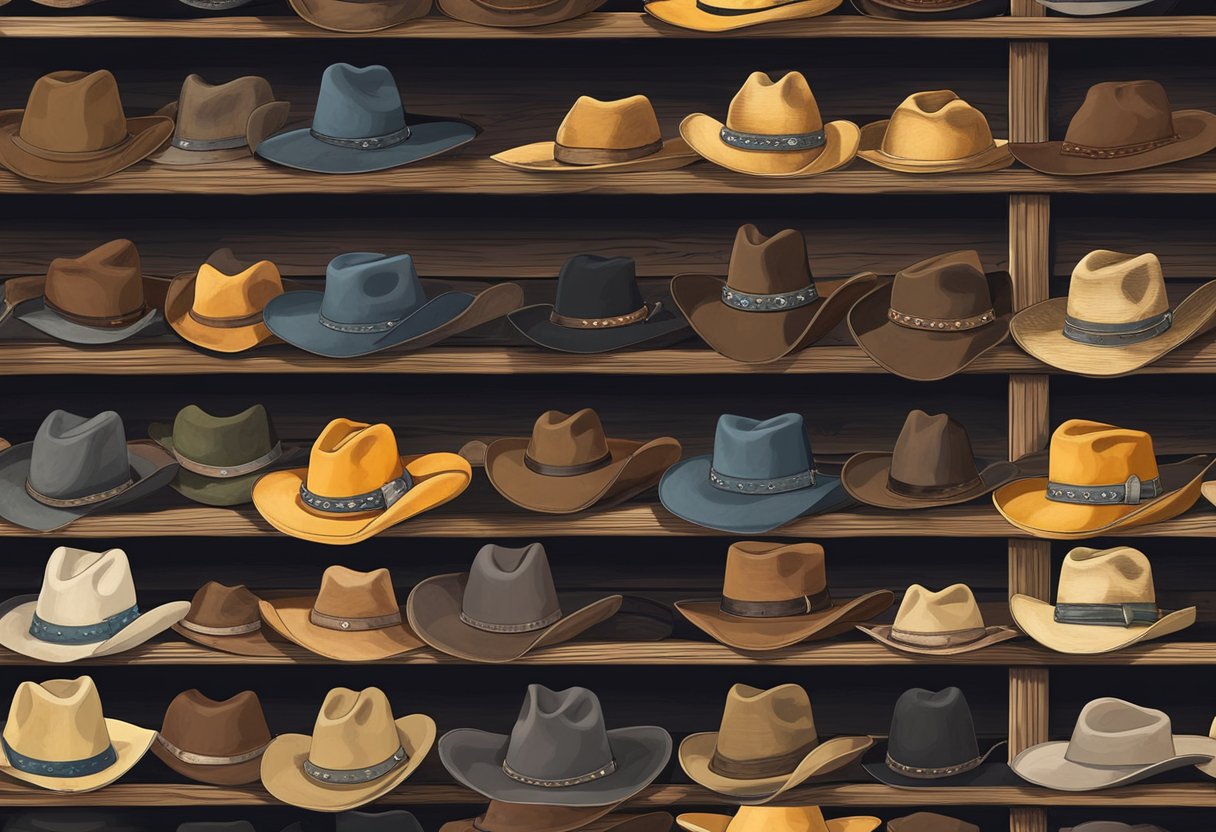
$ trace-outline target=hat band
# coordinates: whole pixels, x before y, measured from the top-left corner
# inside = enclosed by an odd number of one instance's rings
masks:
[[[989,309],[978,315],[964,318],[933,318],[907,314],[892,307],[888,309],[888,318],[898,325],[911,329],[945,331],[964,331],[976,329],[993,322],[996,318],[995,309]]]
[[[1176,133],[1170,136],[1142,143],[1111,147],[1099,147],[1083,145],[1066,141],[1062,143],[1061,151],[1063,155],[1076,156],[1097,159],[1105,159],[1120,158],[1144,153],[1177,142],[1182,138]]]
[[[1048,481],[1046,489],[1046,499],[1055,502],[1078,504],[1118,505],[1137,505],[1143,501],[1157,498],[1165,492],[1159,477],[1144,481],[1133,474],[1125,483],[1117,485],[1074,485]]]
[[[928,633],[904,630],[893,626],[890,632],[890,638],[895,641],[915,646],[926,647],[951,647],[975,642],[987,635],[987,629],[983,627],[970,628],[952,631],[945,631]]]
[[[29,629],[29,634],[38,640],[48,643],[67,645],[97,644],[108,640],[137,619],[141,615],[137,604],[95,624],[79,626],[54,624],[46,621],[34,612]]]
[[[386,149],[400,144],[408,140],[411,136],[411,128],[407,125],[402,128],[387,134],[371,137],[357,138],[337,137],[324,134],[310,128],[310,135],[321,142],[337,147],[362,150],[377,150]]]
[[[783,293],[767,294],[742,293],[727,286],[723,286],[721,298],[722,302],[733,308],[748,312],[773,312],[786,311],[808,305],[818,300],[820,297],[813,283],[806,288]]]
[[[982,755],[963,763],[946,767],[922,767],[906,765],[895,760],[888,753],[884,762],[888,768],[909,778],[926,780],[946,778],[973,770],[981,765],[987,756]]]
[[[165,738],[162,734],[158,733],[156,739],[160,745],[174,757],[187,764],[203,766],[220,766],[235,765],[251,761],[261,756],[268,746],[268,742],[250,751],[234,755],[220,756],[205,755],[183,750]]]
[[[223,627],[212,627],[200,624],[184,619],[178,623],[185,629],[198,634],[216,636],[226,636],[243,635],[261,630],[262,624],[259,620],[241,624]]]
[[[197,462],[184,457],[174,446],[173,455],[183,469],[206,477],[224,479],[243,476],[258,471],[282,457],[283,451],[281,442],[277,442],[269,452],[251,461],[231,466],[213,466]]]
[[[621,149],[613,148],[570,147],[555,142],[553,154],[555,160],[566,164],[583,165],[624,162],[650,156],[662,149],[664,141],[660,138],[642,146]]]
[[[769,479],[759,479],[735,477],[721,474],[711,467],[709,477],[712,486],[720,490],[748,494],[773,494],[789,492],[816,486],[817,471],[813,468],[803,472],[785,477]]]
[[[1172,325],[1172,311],[1168,310],[1163,313],[1140,321],[1112,324],[1091,322],[1066,315],[1063,330],[1064,336],[1072,341],[1097,346],[1123,346],[1150,340],[1169,330]]]
[[[814,149],[822,147],[826,144],[826,135],[823,129],[805,133],[793,134],[762,134],[739,132],[725,126],[720,129],[720,140],[727,145],[741,149],[757,151],[794,151]]]
[[[140,320],[148,313],[149,309],[145,304],[134,310],[107,316],[92,316],[76,313],[65,309],[57,305],[48,297],[44,295],[43,302],[46,307],[59,316],[75,323],[94,328],[105,329],[113,329],[126,327]]]
[[[403,470],[402,476],[389,482],[377,489],[361,494],[342,497],[329,497],[318,495],[308,489],[304,482],[300,487],[300,496],[305,505],[320,512],[335,514],[345,514],[387,510],[411,489],[413,484],[412,478],[408,472]]]
[[[377,630],[401,624],[402,618],[400,611],[378,616],[362,617],[338,617],[318,612],[314,607],[310,612],[309,618],[311,623],[324,629],[355,632]]]
[[[97,160],[112,156],[122,148],[134,140],[134,136],[127,132],[124,137],[114,144],[98,149],[86,151],[59,151],[37,146],[25,141],[19,134],[10,136],[12,143],[26,152],[43,159],[51,161],[79,162]]]
[[[532,622],[513,624],[507,624],[483,622],[469,616],[462,610],[459,617],[462,622],[479,630],[496,633],[519,633],[532,632],[550,626],[562,618],[563,612],[559,609],[553,613],[541,619]]]
[[[304,760],[302,768],[306,775],[315,780],[330,785],[355,785],[367,783],[383,777],[403,763],[407,758],[404,748],[399,746],[396,752],[388,759],[374,765],[351,770],[331,769],[317,766],[308,759]]]
[[[380,322],[368,323],[343,323],[334,321],[328,318],[323,314],[318,313],[319,324],[327,328],[339,332],[349,334],[363,334],[388,332],[401,323],[405,318]]]
[[[589,773],[569,778],[555,779],[548,779],[531,777],[520,773],[511,768],[505,760],[502,764],[502,770],[505,775],[514,780],[523,784],[545,788],[560,788],[584,784],[600,779],[614,773],[617,769],[617,762],[611,758],[607,764]]]
[[[259,310],[243,317],[219,318],[202,315],[191,308],[187,313],[190,318],[201,325],[212,328],[230,329],[241,328],[264,322],[263,312]]]
[[[47,777],[62,778],[73,778],[89,776],[105,770],[117,763],[117,754],[112,744],[108,744],[103,751],[91,757],[72,761],[46,761],[24,755],[14,750],[6,740],[0,735],[0,741],[9,765],[16,770],[29,774]]]
[[[785,775],[794,771],[802,760],[818,746],[817,739],[780,755],[747,760],[738,760],[723,756],[716,747],[708,766],[711,771],[721,776],[737,779],[750,780]]]
[[[62,499],[49,496],[41,493],[27,479],[25,483],[25,489],[29,496],[46,506],[56,508],[72,508],[90,505],[110,499],[123,493],[132,487],[135,481],[133,477],[122,484],[108,490],[75,498]]]
[[[586,318],[566,316],[558,313],[555,308],[550,315],[550,322],[562,327],[580,329],[601,329],[625,326],[645,320],[660,311],[662,304],[657,302],[653,307],[644,306],[639,309],[625,315],[602,318]]]
[[[606,451],[604,455],[589,462],[570,465],[555,465],[538,462],[525,451],[523,459],[525,466],[532,472],[543,476],[566,477],[583,475],[600,469],[610,464],[613,458],[610,450]]]
[[[728,8],[710,5],[702,0],[697,0],[695,7],[699,10],[715,16],[743,16],[766,12],[808,1],[809,0],[786,0],[786,2],[777,2],[763,7],[746,9]]]
[[[184,139],[175,135],[171,141],[172,146],[183,150],[199,152],[242,148],[247,146],[248,139],[244,136],[238,136],[220,139]]]
[[[888,475],[886,489],[892,493],[914,499],[931,499],[951,496],[955,494],[967,491],[982,483],[982,479],[977,476],[966,482],[960,484],[936,485],[929,486],[910,484]]]
[[[829,608],[832,602],[829,589],[825,589],[817,593],[796,598],[774,601],[745,601],[722,596],[720,606],[722,612],[734,616],[748,618],[772,618],[802,615]]]
[[[1160,620],[1165,613],[1154,603],[1104,604],[1069,604],[1057,603],[1054,614],[1054,622],[1060,623],[1084,625],[1129,627],[1135,624],[1151,624]]]

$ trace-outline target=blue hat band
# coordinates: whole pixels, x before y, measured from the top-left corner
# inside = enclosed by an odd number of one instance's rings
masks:
[[[0,740],[8,763],[14,769],[28,774],[47,777],[70,778],[89,776],[105,770],[117,762],[117,754],[112,745],[108,745],[102,752],[89,758],[71,761],[45,761],[23,755],[15,751],[1,735]]]
[[[34,613],[29,629],[30,636],[47,643],[69,645],[80,645],[101,643],[113,637],[139,617],[140,612],[137,604],[96,624],[77,626],[60,625],[47,622]]]

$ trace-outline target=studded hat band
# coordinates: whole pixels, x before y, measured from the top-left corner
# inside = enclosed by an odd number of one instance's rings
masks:
[[[218,139],[187,139],[174,136],[171,142],[171,146],[184,150],[198,152],[243,148],[248,145],[248,138],[244,135]]]
[[[584,784],[600,779],[614,773],[617,769],[617,762],[612,758],[607,764],[591,772],[573,777],[558,779],[548,779],[531,777],[520,773],[511,768],[505,760],[502,764],[502,772],[511,779],[526,785],[537,786],[544,788],[560,788]]]
[[[928,633],[904,630],[896,627],[891,627],[890,638],[894,641],[914,646],[934,648],[952,647],[972,643],[984,637],[987,633],[987,629],[983,627],[969,628],[952,631]]]
[[[724,284],[722,290],[721,299],[724,304],[739,310],[749,312],[778,312],[787,311],[814,303],[820,297],[813,283],[802,289],[783,293],[765,294],[743,293]]]
[[[378,136],[357,138],[337,137],[324,134],[310,128],[310,135],[315,139],[329,145],[343,148],[359,150],[380,150],[389,148],[405,142],[411,137],[411,130],[408,125],[396,131]]]
[[[38,502],[49,507],[58,508],[71,508],[87,506],[111,499],[125,492],[135,485],[135,480],[132,476],[124,483],[111,489],[80,497],[62,499],[48,496],[39,492],[27,479],[25,483],[25,489],[28,495]]]
[[[964,331],[976,329],[993,322],[997,317],[994,309],[989,309],[978,315],[962,318],[934,318],[919,316],[902,312],[893,308],[888,308],[888,317],[892,322],[904,327],[912,329],[942,331]]]
[[[589,462],[570,465],[555,465],[539,462],[534,459],[525,451],[523,459],[525,466],[534,473],[544,476],[565,477],[582,475],[593,472],[611,464],[613,458],[610,450],[606,451],[604,455]]]
[[[720,140],[729,146],[740,149],[756,151],[799,151],[820,148],[826,144],[826,135],[823,129],[806,133],[792,134],[765,134],[747,133],[733,130],[723,125],[720,131]]]
[[[223,329],[236,329],[256,325],[264,322],[264,316],[261,310],[240,317],[220,318],[203,315],[192,308],[186,313],[195,322],[205,327]]]
[[[386,775],[398,767],[408,759],[407,755],[403,747],[399,747],[391,757],[384,761],[371,766],[351,770],[331,769],[318,766],[307,759],[303,762],[303,770],[307,776],[321,783],[332,785],[356,785],[371,782]]]
[[[27,756],[15,751],[1,735],[0,742],[9,765],[16,770],[29,774],[57,778],[73,778],[89,776],[105,770],[117,763],[118,757],[113,745],[109,745],[101,752],[91,757],[73,761],[47,761]]]
[[[347,334],[367,334],[388,332],[400,324],[405,319],[366,323],[345,323],[333,321],[322,314],[318,313],[318,320],[321,325],[331,330]]]
[[[720,490],[746,494],[773,494],[789,492],[815,486],[817,474],[815,469],[780,478],[766,479],[740,478],[721,474],[711,467],[709,477],[711,485]]]
[[[389,482],[377,489],[358,495],[339,497],[331,497],[318,495],[308,489],[306,483],[300,485],[300,497],[305,506],[319,512],[330,514],[347,514],[386,510],[393,505],[413,487],[412,478],[408,472],[403,470],[402,476]]]
[[[605,148],[571,147],[554,142],[553,156],[556,161],[573,165],[588,165],[617,163],[635,160],[652,155],[663,148],[663,139],[659,139],[641,146],[629,148]]]
[[[1126,157],[1143,153],[1169,145],[1181,140],[1179,133],[1173,135],[1141,143],[1112,147],[1099,147],[1083,145],[1066,141],[1062,143],[1061,151],[1063,155],[1084,157],[1094,159],[1109,159]]]
[[[311,623],[324,629],[355,632],[377,630],[402,624],[402,617],[399,610],[384,615],[365,617],[344,617],[334,616],[318,612],[315,607],[310,610],[309,618]]]
[[[1138,343],[1152,339],[1169,330],[1172,325],[1173,313],[1169,309],[1163,313],[1140,321],[1112,324],[1091,322],[1066,315],[1063,330],[1064,336],[1073,341],[1095,346],[1107,346],[1116,347]]]
[[[724,613],[743,618],[771,618],[803,615],[829,608],[832,602],[829,589],[825,589],[817,593],[796,598],[773,601],[745,601],[722,596],[719,609]]]
[[[136,620],[141,615],[137,604],[94,624],[82,625],[62,625],[49,622],[39,617],[35,611],[30,624],[29,632],[35,639],[48,643],[67,645],[97,644],[108,640]]]
[[[532,622],[503,624],[505,623],[497,623],[483,622],[468,615],[462,610],[459,617],[461,621],[467,625],[486,632],[510,634],[532,632],[545,628],[559,621],[564,614],[558,608],[554,613]]]
[[[653,307],[644,306],[639,309],[624,315],[600,318],[587,318],[567,316],[560,314],[554,309],[550,315],[550,322],[562,327],[578,329],[602,329],[626,326],[643,321],[660,311],[662,304],[657,302]]]
[[[251,461],[229,466],[216,466],[204,464],[184,457],[175,446],[173,452],[175,458],[183,469],[205,477],[222,479],[240,477],[260,470],[278,460],[283,454],[282,442],[276,442],[273,448],[267,453]]]
[[[886,766],[893,771],[913,779],[920,779],[929,780],[946,778],[973,770],[984,762],[986,754],[960,764],[946,767],[924,767],[912,766],[896,761],[888,754],[885,760]]]
[[[1168,612],[1161,610],[1154,602],[1144,603],[1114,604],[1099,604],[1081,603],[1069,604],[1057,603],[1053,616],[1054,622],[1083,625],[1126,627],[1139,624],[1151,624],[1160,620]]]
[[[156,740],[161,746],[174,757],[187,764],[203,766],[219,766],[236,765],[254,760],[262,755],[269,744],[269,742],[249,751],[234,755],[217,756],[200,754],[183,750],[165,738],[163,734],[157,733]]]
[[[43,299],[44,306],[59,316],[71,322],[96,329],[117,329],[127,327],[141,320],[150,310],[145,303],[136,309],[107,316],[89,316],[67,310],[59,306],[44,294]]]
[[[258,620],[231,626],[221,627],[213,627],[200,624],[184,619],[178,622],[183,628],[192,632],[204,635],[217,636],[229,636],[242,635],[259,631],[262,627],[262,622]]]
[[[793,772],[808,754],[819,745],[816,739],[804,745],[781,754],[755,759],[741,760],[725,757],[716,747],[707,767],[714,773],[724,777],[735,779],[752,780],[787,775]]]
[[[1164,492],[1160,477],[1142,481],[1138,476],[1132,475],[1123,484],[1113,485],[1077,485],[1048,481],[1046,489],[1046,498],[1054,502],[1078,504],[1118,505],[1137,505],[1142,502],[1160,497]]]

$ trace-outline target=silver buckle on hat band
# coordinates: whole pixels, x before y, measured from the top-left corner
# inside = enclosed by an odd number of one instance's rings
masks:
[[[381,629],[397,625],[403,621],[399,610],[385,615],[365,617],[339,617],[321,613],[314,608],[310,610],[309,618],[312,624],[325,629],[343,631],[367,631]]]
[[[403,471],[402,476],[387,483],[378,489],[358,495],[339,497],[325,497],[311,492],[303,482],[300,487],[300,499],[309,507],[325,513],[344,514],[387,510],[413,487],[412,479],[408,472]]]
[[[173,451],[173,455],[183,469],[202,476],[221,479],[238,477],[258,471],[279,459],[283,453],[282,443],[277,441],[273,448],[267,453],[251,461],[229,466],[214,466],[194,461],[183,456],[175,447]]]
[[[885,759],[886,766],[893,771],[915,779],[941,779],[970,771],[982,764],[986,756],[984,755],[954,766],[936,768],[909,766],[895,760],[888,754]]]
[[[733,477],[721,474],[711,467],[709,474],[711,485],[719,490],[749,494],[773,494],[794,491],[809,487],[814,487],[816,483],[817,471],[813,469],[786,477],[767,479],[757,479]]]
[[[733,308],[749,312],[773,312],[786,311],[808,305],[818,300],[820,296],[813,284],[805,288],[785,293],[765,294],[744,293],[723,285],[721,298],[723,303]]]
[[[378,136],[357,138],[337,137],[320,133],[310,128],[310,135],[321,142],[337,147],[361,150],[379,150],[389,148],[400,144],[408,140],[411,136],[411,128],[407,125],[396,131]]]
[[[1166,612],[1153,603],[1105,604],[1092,603],[1057,603],[1053,617],[1055,622],[1082,625],[1128,627],[1134,624],[1151,624],[1160,620]]]
[[[617,762],[612,758],[606,765],[592,772],[574,777],[559,779],[545,779],[526,776],[512,769],[505,760],[502,764],[502,770],[505,775],[516,781],[527,785],[538,786],[544,788],[560,788],[584,784],[600,779],[614,773],[617,769]]]
[[[403,319],[369,323],[344,323],[333,321],[322,314],[318,313],[319,324],[334,331],[349,334],[364,334],[388,332],[401,323]]]
[[[1138,343],[1152,339],[1169,330],[1172,325],[1172,311],[1168,310],[1163,313],[1143,320],[1127,323],[1102,323],[1092,322],[1066,315],[1063,330],[1064,336],[1070,340],[1088,345],[1116,347]]]
[[[198,152],[243,148],[247,146],[248,140],[246,136],[241,136],[219,139],[185,139],[175,136],[171,142],[171,146],[184,150]]]
[[[823,129],[806,133],[794,134],[762,134],[739,132],[723,126],[720,131],[720,138],[723,143],[740,149],[762,151],[793,151],[819,148],[826,144],[826,135]]]
[[[463,610],[458,617],[464,623],[479,630],[496,633],[522,633],[535,631],[549,626],[562,618],[563,612],[559,609],[552,614],[536,621],[516,624],[504,624],[483,622],[468,616]]]
[[[217,766],[236,765],[256,759],[263,754],[269,743],[264,744],[247,752],[235,755],[217,756],[205,755],[187,751],[181,749],[165,738],[162,734],[158,733],[155,738],[161,746],[174,757],[187,764],[205,766]]]
[[[356,785],[370,782],[384,776],[399,766],[408,758],[403,747],[399,747],[395,753],[388,759],[372,766],[350,770],[330,769],[318,766],[308,759],[304,760],[302,767],[306,775],[317,781],[330,785]]]
[[[198,634],[216,636],[228,636],[241,635],[259,631],[262,626],[261,620],[257,620],[242,624],[224,627],[211,627],[199,624],[183,619],[178,623],[185,629]]]
[[[1136,505],[1144,501],[1160,497],[1164,492],[1160,477],[1145,481],[1133,474],[1125,483],[1117,485],[1082,486],[1048,481],[1046,489],[1046,496],[1049,501],[1076,504],[1121,505]]]

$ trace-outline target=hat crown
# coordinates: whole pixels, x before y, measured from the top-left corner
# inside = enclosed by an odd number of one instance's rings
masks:
[[[136,605],[137,599],[129,562],[123,549],[113,549],[99,553],[61,546],[55,549],[48,560],[36,607],[38,617],[50,624],[75,627],[97,624]]]
[[[19,136],[22,142],[39,149],[61,153],[87,153],[114,147],[128,138],[127,123],[116,79],[108,70],[91,72],[59,71],[42,76],[33,85],[22,118]]]
[[[132,241],[121,239],[105,243],[77,258],[55,258],[49,266],[44,287],[44,296],[54,307],[69,313],[89,318],[121,318],[145,307],[145,297],[140,257]]]
[[[895,157],[925,161],[949,161],[976,155],[993,146],[994,140],[985,115],[949,90],[917,92],[907,97],[892,114],[883,138],[882,152]]]
[[[740,806],[726,828],[726,832],[830,832],[819,806],[806,806]]]
[[[993,309],[993,299],[988,281],[977,252],[973,250],[965,250],[931,257],[897,272],[891,290],[891,308],[905,314],[942,320],[971,318]]]
[[[813,287],[814,281],[809,265],[805,240],[801,232],[793,229],[785,229],[767,238],[755,225],[747,224],[738,229],[729,263],[727,285],[732,289],[751,294],[779,294]]]
[[[932,488],[960,486],[974,482],[980,476],[965,426],[945,414],[930,415],[917,409],[909,412],[893,450],[889,476],[903,484]]]
[[[797,684],[785,684],[766,690],[735,683],[727,694],[714,754],[736,762],[745,762],[782,756],[818,744],[818,739],[810,699],[805,690]]]
[[[712,469],[720,475],[743,479],[776,479],[803,473],[814,468],[814,458],[802,415],[789,413],[765,420],[758,420],[732,415],[722,415],[717,423],[712,458]]]
[[[401,476],[403,469],[395,437],[386,424],[370,425],[340,418],[329,423],[312,446],[307,474],[307,489],[320,497],[342,498],[360,495],[370,492]]]
[[[545,548],[538,542],[522,548],[509,548],[491,544],[484,545],[476,556],[469,574],[462,600],[462,612],[476,622],[501,625],[524,625],[546,620],[561,612],[556,590]]]
[[[235,274],[227,274],[209,263],[202,264],[198,269],[194,284],[193,312],[209,318],[226,319],[244,318],[262,312],[268,302],[284,292],[281,276],[277,266],[269,261],[262,260]]]
[[[35,436],[27,478],[30,486],[44,496],[66,500],[88,496],[119,487],[132,478],[124,426],[118,414],[109,410],[90,418],[82,417],[56,409],[46,417]]]
[[[220,467],[244,464],[260,458],[269,453],[278,440],[264,406],[256,404],[237,414],[230,416],[213,416],[192,403],[183,408],[175,418],[173,429],[173,445],[176,452],[186,459],[206,465]]]
[[[595,255],[576,255],[564,264],[558,278],[554,309],[560,315],[575,318],[603,318],[621,316],[636,312],[645,306],[636,278],[636,263],[630,257],[607,257]]]
[[[957,583],[935,592],[919,584],[911,584],[905,593],[894,621],[895,628],[906,633],[937,635],[985,628],[984,621],[978,604],[971,589],[965,584]]]
[[[422,827],[412,813],[402,810],[394,810],[376,813],[349,811],[338,814],[335,818],[335,832],[422,832]]]
[[[3,730],[4,742],[15,752],[33,759],[55,763],[85,760],[103,753],[111,744],[100,698],[94,682],[88,675],[71,680],[50,680],[39,684],[27,681],[20,684],[13,696],[7,721]]]
[[[1086,765],[1148,765],[1172,758],[1176,755],[1170,718],[1163,711],[1142,707],[1114,697],[1103,697],[1089,702],[1081,710],[1065,753],[1065,760]]]
[[[916,812],[909,815],[889,821],[887,827],[888,832],[981,832],[979,827],[971,823],[954,818],[931,812]]]
[[[936,692],[918,688],[910,689],[901,695],[895,706],[889,734],[888,753],[890,759],[904,766],[933,769],[950,768],[977,760],[980,755],[971,711],[968,703],[960,688],[949,687]]]
[[[1169,98],[1161,84],[1155,81],[1142,81],[1101,82],[1090,87],[1084,101],[1071,120],[1065,136],[1065,142],[1085,147],[1122,148],[1162,141],[1176,137]]]
[[[409,254],[390,256],[376,253],[357,252],[339,255],[328,263],[320,314],[330,321],[346,325],[397,323],[427,304],[426,292],[416,272],[412,258]]]
[[[344,63],[335,63],[324,71],[312,124],[313,131],[325,136],[348,139],[373,138],[387,135],[402,130],[406,125],[403,107],[398,88],[390,71],[380,64],[360,68]]]
[[[1123,485],[1133,474],[1143,482],[1158,478],[1159,472],[1151,438],[1147,433],[1086,420],[1073,419],[1062,423],[1052,435],[1049,450],[1049,481],[1069,485]]]
[[[609,150],[625,150],[638,148],[657,142],[662,138],[656,114],[649,99],[643,95],[636,95],[617,100],[603,101],[587,96],[580,96],[559,125],[555,141],[564,147]]]
[[[573,687],[560,691],[554,691],[542,685],[530,684],[519,716],[512,730],[504,763],[518,775],[539,780],[566,780],[600,771],[614,759],[600,703],[597,696],[587,688]]]
[[[197,74],[191,74],[185,80],[179,95],[176,119],[175,136],[186,140],[207,141],[230,139],[245,135],[249,119],[254,110],[275,100],[268,80],[257,76],[245,76],[217,85],[210,84]]]
[[[784,601],[805,596],[814,596],[828,589],[823,546],[812,543],[780,544],[746,541],[732,544],[728,549],[722,595],[733,600],[753,602]]]
[[[328,693],[315,722],[308,758],[310,762],[321,768],[343,770],[365,768],[385,762],[395,755],[402,746],[390,703],[383,691],[373,686],[358,692],[344,688],[335,688]]]
[[[1121,546],[1104,550],[1079,547],[1070,551],[1062,562],[1057,593],[1057,603],[1076,604],[1115,604],[1156,603],[1155,589],[1149,560],[1143,553],[1131,547]]]
[[[1169,303],[1163,271],[1159,260],[1155,254],[1130,255],[1106,250],[1097,250],[1086,255],[1073,270],[1067,300],[1067,315],[1083,321],[1106,324],[1121,324],[1143,321],[1168,311]]]
[[[369,618],[396,614],[400,611],[389,571],[383,567],[369,572],[361,572],[338,565],[327,567],[323,574],[320,589],[313,606],[317,613],[338,618]]]
[[[160,733],[163,738],[181,750],[201,755],[222,757],[239,755],[261,748],[271,741],[271,736],[259,698],[253,691],[244,691],[226,700],[217,701],[209,698],[195,688],[179,694],[170,704],[166,712]]]
[[[224,628],[260,622],[258,599],[245,585],[229,586],[210,580],[195,593],[185,620],[206,627]]]
[[[601,459],[610,453],[604,428],[596,412],[589,408],[585,408],[572,415],[553,410],[545,412],[535,422],[527,450],[527,456],[535,461],[546,465],[561,466],[571,466],[590,463]]]
[[[753,72],[731,102],[725,126],[738,132],[774,135],[810,133],[822,129],[824,125],[816,100],[806,79],[801,72],[789,72],[775,82],[764,72]]]

